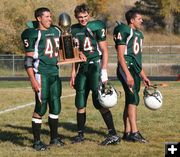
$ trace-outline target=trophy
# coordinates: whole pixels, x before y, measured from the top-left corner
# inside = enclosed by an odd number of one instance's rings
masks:
[[[82,62],[82,61],[79,56],[79,52],[78,48],[75,47],[73,43],[72,36],[69,32],[70,31],[71,21],[70,16],[66,13],[62,13],[61,15],[60,13],[59,20],[59,25],[61,29],[63,32],[60,39],[61,46],[60,59],[60,64],[65,64],[78,62]]]

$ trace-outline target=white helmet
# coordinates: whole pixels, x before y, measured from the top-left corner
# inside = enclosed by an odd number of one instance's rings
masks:
[[[163,98],[163,97],[160,91],[156,89],[158,88],[155,86],[151,86],[149,87],[145,87],[143,94],[144,94],[144,103],[146,107],[152,110],[156,110],[160,108],[162,106]]]
[[[101,83],[99,84],[98,93],[98,98],[99,102],[101,105],[102,106],[106,108],[110,108],[116,105],[117,103],[117,92],[113,86],[109,83],[105,84]]]

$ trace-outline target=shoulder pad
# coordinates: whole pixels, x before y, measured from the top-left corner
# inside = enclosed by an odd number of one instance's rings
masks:
[[[61,28],[56,25],[51,25],[51,28],[54,28],[60,31],[62,31]]]
[[[117,30],[123,31],[126,32],[130,32],[130,27],[127,25],[121,22],[116,22],[117,24],[118,25],[114,28]]]
[[[78,23],[71,25],[71,29],[75,28],[79,28],[80,26],[80,24]]]
[[[119,21],[117,26],[121,28],[128,28],[129,26],[128,25],[121,22],[120,23]]]
[[[59,28],[59,27],[55,25],[51,25],[51,27],[54,27]]]
[[[96,21],[89,21],[87,25],[87,27],[91,29],[93,31],[100,30],[98,29],[106,28],[106,26],[104,22],[99,20],[94,20]]]
[[[27,22],[26,23],[27,27],[30,28],[38,28],[39,24],[38,21],[29,21]]]
[[[78,23],[71,25],[70,30],[71,33],[73,34],[77,31],[82,27],[79,23]]]
[[[32,36],[32,37],[36,35],[37,34],[37,30],[33,28],[28,28],[24,30],[21,35],[22,38],[26,38]]]

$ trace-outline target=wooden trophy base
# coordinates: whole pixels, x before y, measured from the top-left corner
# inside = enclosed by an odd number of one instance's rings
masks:
[[[82,62],[81,58],[80,60],[79,50],[77,48],[73,48],[73,53],[74,57],[72,58],[66,58],[66,57],[61,51],[60,56],[60,62],[59,63],[60,65],[73,63]]]

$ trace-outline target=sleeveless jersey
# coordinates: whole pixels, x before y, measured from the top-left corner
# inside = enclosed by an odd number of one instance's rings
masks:
[[[59,53],[59,46],[60,48],[59,42],[59,38],[61,34],[61,32],[57,27],[53,26],[46,30],[41,30],[34,28],[28,28],[23,31],[21,35],[22,40],[24,45],[24,48],[26,53],[30,52],[34,52],[34,57],[33,55],[34,61],[34,68],[33,68],[35,73],[46,74],[54,75],[58,75],[58,71],[57,60]]]

